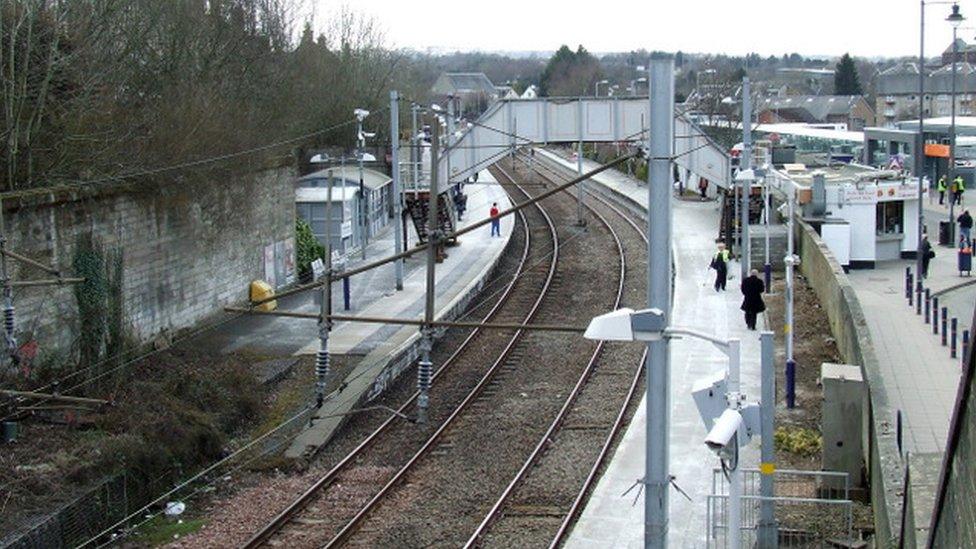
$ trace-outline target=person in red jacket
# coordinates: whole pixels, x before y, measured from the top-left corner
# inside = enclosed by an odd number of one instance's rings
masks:
[[[491,236],[500,236],[500,224],[499,211],[497,203],[493,203],[489,213],[491,218]]]

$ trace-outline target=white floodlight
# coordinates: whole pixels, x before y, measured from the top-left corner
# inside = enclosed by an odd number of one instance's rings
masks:
[[[361,121],[370,115],[370,111],[364,109],[358,108],[354,109],[354,114],[359,121]]]
[[[624,308],[595,317],[591,320],[584,334],[585,338],[594,340],[615,341],[652,341],[661,339],[666,328],[666,324],[663,313],[660,309],[653,308],[638,311],[628,308]]]

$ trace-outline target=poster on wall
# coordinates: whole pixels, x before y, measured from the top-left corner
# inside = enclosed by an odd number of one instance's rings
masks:
[[[284,258],[283,258],[285,269],[285,284],[292,284],[295,280],[295,240],[293,236],[284,241]]]
[[[276,283],[275,288],[286,284],[285,259],[285,241],[283,240],[275,243],[274,248],[274,257],[275,275]]]
[[[270,244],[264,247],[264,280],[273,288],[277,288],[275,273],[275,248],[274,244]]]

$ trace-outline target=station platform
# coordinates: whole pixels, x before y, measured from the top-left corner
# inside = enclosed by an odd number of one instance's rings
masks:
[[[286,451],[286,457],[297,458],[315,451],[329,440],[342,423],[343,416],[360,403],[377,395],[416,359],[419,349],[420,334],[417,327],[351,322],[337,322],[330,333],[329,354],[350,356],[356,362],[342,380],[334,380],[329,387],[343,385],[342,392],[327,400],[311,426],[297,436]],[[499,260],[512,234],[514,217],[501,218],[501,237],[490,237],[490,227],[464,235],[458,245],[446,248],[447,258],[436,266],[436,319],[454,319],[475,297]],[[403,291],[396,291],[394,267],[391,263],[352,277],[350,281],[350,310],[343,310],[343,284],[333,284],[333,312],[343,315],[421,319],[425,304],[426,255],[420,252],[404,261]],[[281,317],[243,316],[206,334],[196,343],[225,353],[242,352],[260,356],[314,355],[319,348],[317,324],[309,320]],[[488,171],[482,171],[476,184],[466,185],[467,211],[458,225],[462,228],[487,216],[493,201],[502,209],[511,206],[508,197]],[[367,246],[365,261],[358,251],[347,261],[348,269],[394,254],[394,236],[391,225]],[[279,300],[279,310],[317,314],[320,310],[311,291]],[[409,223],[408,245],[415,245],[418,237]]]
[[[673,200],[673,252],[675,263],[673,316],[675,325],[698,329],[726,338],[740,337],[742,354],[741,369],[742,388],[748,400],[759,400],[760,366],[759,332],[747,330],[740,309],[742,298],[739,288],[739,265],[734,261],[728,270],[736,277],[728,281],[728,292],[716,293],[713,288],[714,272],[707,267],[716,248],[714,240],[721,214],[717,203]],[[728,361],[726,357],[708,343],[686,338],[674,340],[671,345],[671,398],[670,469],[676,484],[690,496],[691,502],[673,489],[670,495],[669,547],[704,547],[706,537],[706,501],[712,487],[712,470],[720,464],[714,453],[704,445],[706,431],[691,397],[692,386],[698,380],[726,370]],[[636,488],[627,493],[644,475],[646,401],[641,404],[616,451],[609,466],[597,485],[569,538],[566,547],[578,548],[601,547],[644,547],[644,497],[635,498]],[[648,202],[647,184],[616,170],[608,170],[587,181],[645,208]],[[743,449],[741,459],[745,467],[757,467],[759,463],[759,442],[755,438],[751,445]],[[549,151],[539,150],[537,154],[560,163],[575,171],[576,164]],[[584,170],[593,170],[599,165],[585,159]]]

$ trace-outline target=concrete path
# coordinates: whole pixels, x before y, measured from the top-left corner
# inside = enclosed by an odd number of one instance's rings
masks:
[[[727,292],[717,294],[712,287],[715,273],[707,268],[714,246],[720,217],[717,202],[688,202],[675,200],[673,204],[674,255],[676,264],[674,314],[675,325],[700,329],[722,337],[740,337],[742,342],[742,389],[749,400],[759,400],[760,353],[758,332],[747,331],[740,309],[741,299],[737,263],[729,267],[735,278],[729,281]],[[727,369],[727,358],[708,343],[685,338],[673,341],[671,346],[672,392],[670,467],[678,485],[691,496],[690,502],[673,489],[670,496],[669,547],[701,547],[705,545],[706,496],[710,493],[713,468],[719,465],[718,458],[703,444],[706,432],[691,397],[691,388],[695,381]],[[644,473],[646,402],[642,401],[639,409],[571,535],[566,547],[643,547],[644,534],[643,497],[635,499],[636,489],[622,496]],[[639,204],[647,204],[647,186],[615,170],[608,170],[590,180],[631,198]],[[758,438],[741,454],[744,467],[758,467]],[[586,160],[584,170],[594,169],[598,165]],[[575,164],[560,158],[563,164],[575,169]]]
[[[882,376],[893,408],[901,411],[904,430],[903,449],[913,453],[939,453],[944,452],[951,415],[961,372],[959,360],[950,358],[949,348],[941,346],[940,336],[933,334],[931,326],[909,306],[904,293],[906,267],[916,267],[913,259],[877,263],[876,269],[852,270],[849,275],[865,315],[881,368]],[[937,246],[937,222],[947,218],[947,210],[936,205],[925,207],[927,229],[936,255],[931,261],[925,286],[935,293],[956,287],[976,279],[960,278],[956,266],[956,253],[954,249]],[[966,325],[972,317],[974,286],[964,287],[948,292],[941,305],[952,306],[952,314],[967,318]],[[969,297],[968,308],[964,302]]]

